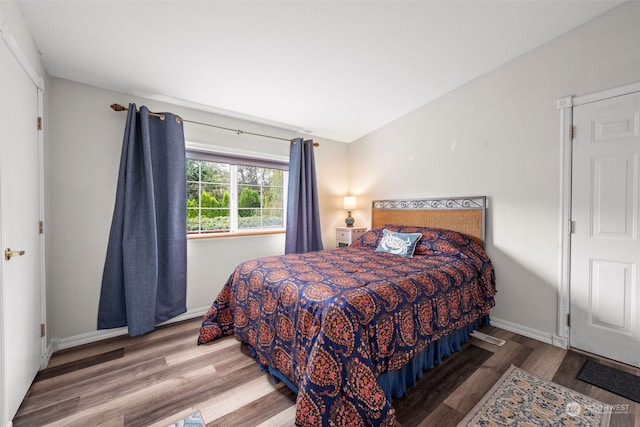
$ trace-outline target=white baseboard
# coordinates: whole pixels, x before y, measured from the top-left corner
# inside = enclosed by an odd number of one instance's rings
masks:
[[[53,339],[51,344],[49,353],[50,355],[54,352],[60,350],[98,341],[118,336],[125,335],[129,332],[127,327],[125,327],[106,330],[98,330],[70,337],[59,339]],[[160,324],[158,326],[174,323],[185,320],[201,317],[205,314],[209,307],[205,307],[203,308],[193,309]]]
[[[42,355],[40,369],[44,369],[47,367],[52,355],[54,351],[54,343],[50,342],[46,349],[45,354]]]
[[[490,321],[492,326],[512,332],[549,344],[566,349],[567,347],[567,338],[558,336],[540,331],[491,316]]]

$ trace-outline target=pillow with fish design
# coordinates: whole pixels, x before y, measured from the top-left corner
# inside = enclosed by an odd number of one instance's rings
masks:
[[[417,242],[422,237],[422,233],[406,233],[392,232],[384,228],[382,237],[376,249],[376,252],[384,252],[398,255],[409,258],[413,256]]]

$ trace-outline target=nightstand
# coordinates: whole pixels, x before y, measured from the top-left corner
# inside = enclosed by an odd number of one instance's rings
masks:
[[[336,227],[336,247],[345,247],[350,245],[354,241],[365,233],[367,229],[366,227]]]

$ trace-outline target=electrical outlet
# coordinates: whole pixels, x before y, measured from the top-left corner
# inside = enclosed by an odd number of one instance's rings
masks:
[[[554,335],[552,338],[552,343],[554,346],[566,349],[568,346],[567,342],[567,338],[556,336]]]

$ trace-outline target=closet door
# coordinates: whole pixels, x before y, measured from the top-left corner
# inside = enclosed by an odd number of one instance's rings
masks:
[[[40,234],[40,152],[38,122],[39,90],[4,41],[0,41],[0,248],[2,252],[0,284],[1,289],[0,298],[0,346],[1,390],[0,420],[1,426],[7,426],[13,418],[41,364],[43,343],[41,331],[42,315],[42,238]]]
[[[640,282],[639,278],[640,260],[640,91],[589,103],[575,107],[573,111],[576,137],[573,142],[572,193],[572,218],[574,222],[574,231],[571,237],[571,316],[570,346],[635,366],[640,367]]]

